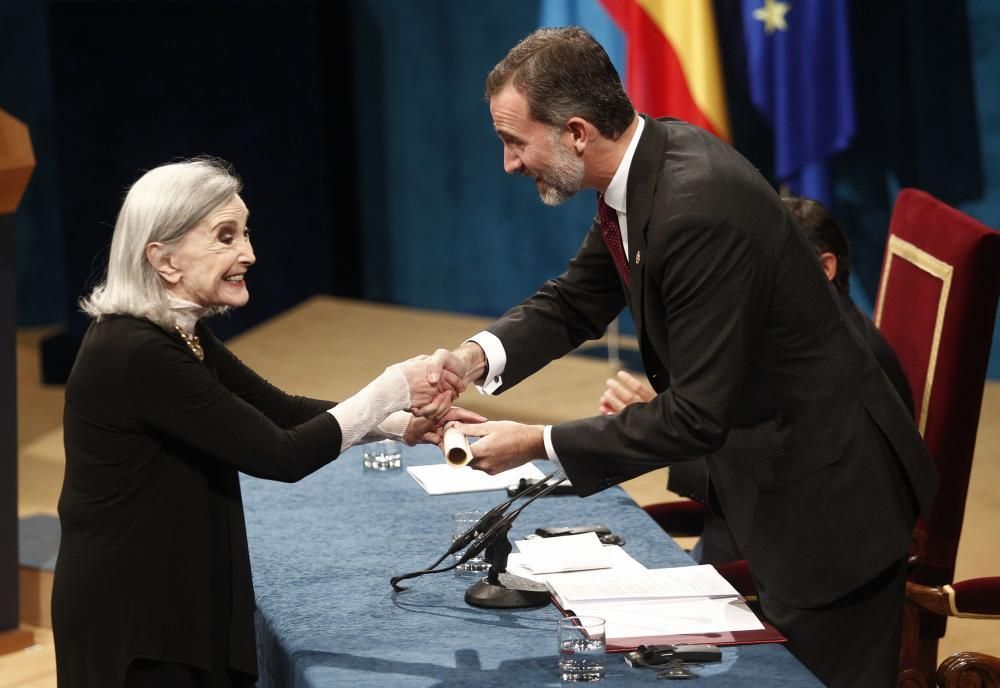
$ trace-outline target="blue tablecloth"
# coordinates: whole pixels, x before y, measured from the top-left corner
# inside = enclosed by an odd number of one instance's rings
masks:
[[[391,576],[425,568],[447,549],[452,535],[451,513],[473,509],[486,510],[507,497],[500,491],[430,497],[404,470],[381,473],[363,470],[360,452],[353,448],[324,469],[292,486],[242,476],[242,485],[258,609],[257,623],[260,687],[388,687],[560,686],[556,660],[555,620],[561,615],[553,606],[528,610],[488,610],[466,606],[462,595],[475,576],[446,573],[408,580],[409,591],[395,594],[388,581]],[[626,539],[625,550],[649,568],[691,564],[690,560],[622,490],[615,488],[585,499],[569,496],[540,498],[523,511],[510,534],[512,542],[541,527],[602,523]],[[720,688],[733,686],[822,687],[780,644],[725,647],[721,663],[703,668],[696,684]],[[619,654],[609,654],[605,686],[662,685],[649,670],[629,669]],[[403,466],[442,461],[435,447],[406,448]]]

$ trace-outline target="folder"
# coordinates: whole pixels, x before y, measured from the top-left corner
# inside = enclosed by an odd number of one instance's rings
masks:
[[[784,643],[788,640],[770,623],[761,619],[762,629],[743,631],[717,632],[698,634],[652,635],[638,638],[620,639],[606,638],[606,652],[621,653],[635,650],[639,645],[690,644],[713,644],[718,646],[769,643]],[[553,603],[565,617],[578,615],[571,609],[563,609],[554,598]]]

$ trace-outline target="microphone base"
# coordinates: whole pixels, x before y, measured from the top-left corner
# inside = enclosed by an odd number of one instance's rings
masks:
[[[509,573],[498,573],[499,584],[490,583],[486,577],[470,586],[465,593],[465,600],[468,605],[485,608],[517,608],[540,607],[549,604],[551,600],[551,594],[546,586]]]

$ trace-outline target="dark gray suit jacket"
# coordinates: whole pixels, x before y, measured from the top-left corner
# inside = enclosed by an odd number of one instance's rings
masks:
[[[630,288],[625,291],[595,221],[568,270],[489,327],[508,352],[501,392],[589,339],[597,338],[627,302],[635,321],[644,365],[658,396],[651,403],[630,405],[618,416],[600,416],[556,425],[552,431],[553,446],[577,490],[584,496],[664,465],[705,456],[721,510],[764,593],[798,608],[823,605],[860,586],[906,553],[917,506],[926,512],[937,486],[936,472],[913,422],[860,336],[849,324],[810,248],[774,191],[751,164],[730,147],[697,127],[678,121],[648,119],[628,176],[627,200]]]

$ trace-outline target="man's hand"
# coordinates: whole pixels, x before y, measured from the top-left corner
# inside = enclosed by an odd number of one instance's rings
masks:
[[[471,445],[473,457],[470,467],[493,475],[524,464],[533,459],[542,459],[546,458],[543,436],[543,425],[526,425],[510,421],[490,421],[479,424],[469,425],[457,422],[454,426],[468,437],[481,437]]]
[[[606,382],[607,387],[600,400],[599,410],[602,415],[613,415],[619,413],[627,405],[638,402],[649,402],[657,395],[647,381],[638,379],[626,371],[618,371],[616,378],[609,378]]]
[[[429,356],[419,356],[395,365],[404,376],[409,389],[411,409],[415,415],[437,420],[443,417],[451,407],[452,403],[464,390],[467,384],[460,375],[448,369],[441,369]]]
[[[480,346],[473,342],[466,342],[454,350],[440,349],[436,350],[430,358],[428,372],[430,383],[435,384],[438,376],[446,372],[451,372],[460,377],[466,385],[478,382],[483,378],[487,364],[485,354]]]
[[[443,440],[443,426],[447,423],[453,421],[478,424],[486,421],[486,418],[474,412],[458,407],[453,406],[439,419],[415,416],[411,417],[403,437],[404,442],[410,446],[421,443],[440,445]]]

